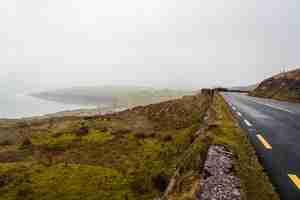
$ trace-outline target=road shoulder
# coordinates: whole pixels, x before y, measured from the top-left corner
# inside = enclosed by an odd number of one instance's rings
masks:
[[[215,109],[217,120],[216,126],[211,127],[213,142],[215,144],[220,144],[224,145],[235,153],[238,161],[235,167],[236,172],[242,183],[242,187],[245,194],[245,199],[274,200],[278,200],[279,198],[274,188],[260,163],[253,147],[250,143],[245,133],[238,124],[237,120],[233,116],[227,104],[224,99],[221,95],[217,95],[214,100],[213,104],[213,108]]]

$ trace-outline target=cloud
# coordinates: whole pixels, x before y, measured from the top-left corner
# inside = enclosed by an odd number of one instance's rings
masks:
[[[275,0],[271,3],[262,1],[230,1],[220,0],[216,1],[194,0],[189,1],[175,0],[155,0],[151,1],[143,0],[113,0],[107,1],[85,0],[46,1],[46,0],[33,1],[1,0],[0,5],[0,76],[13,72],[24,79],[36,80],[36,85],[50,85],[57,87],[85,84],[108,83],[141,84],[176,87],[183,85],[193,87],[209,86],[218,84],[237,85],[253,83],[279,71],[282,67],[299,63],[298,49],[300,28],[298,20],[299,16],[299,2],[294,0]]]

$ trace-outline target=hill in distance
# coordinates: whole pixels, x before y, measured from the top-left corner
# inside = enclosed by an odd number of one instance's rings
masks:
[[[147,104],[160,98],[169,97],[179,97],[193,93],[190,91],[179,90],[163,89],[156,89],[148,87],[128,86],[87,86],[85,87],[75,87],[50,91],[43,92],[31,94],[31,96],[37,97],[42,99],[64,103],[69,104],[88,104],[92,105],[111,104],[111,103],[124,105],[133,104],[135,105],[138,101],[143,104]]]
[[[274,76],[265,80],[261,83],[259,85],[254,91],[250,93],[250,95],[258,97],[269,98],[286,101],[295,102],[300,102],[300,69],[295,69],[297,70],[292,70],[287,72],[281,73]]]
[[[251,91],[255,90],[258,86],[260,84],[252,84],[254,85],[245,86],[241,86],[233,87],[230,89],[236,90],[247,91]]]
[[[160,89],[156,89],[148,87],[128,86],[88,86],[86,87],[75,87],[42,92],[38,93],[31,94],[31,96],[45,100],[59,102],[59,103],[81,105],[87,105],[97,107],[96,110],[100,110],[104,112],[112,112],[116,110],[121,110],[138,106],[151,104],[169,100],[181,97],[185,95],[190,95],[194,93],[192,91],[184,90]]]

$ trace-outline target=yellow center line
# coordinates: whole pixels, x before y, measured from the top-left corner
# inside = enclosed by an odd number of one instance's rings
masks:
[[[297,187],[300,191],[300,180],[297,175],[289,174],[288,175],[289,177],[292,181]]]
[[[260,141],[265,147],[267,149],[272,149],[272,147],[264,138],[264,137],[259,134],[256,135],[257,137]]]

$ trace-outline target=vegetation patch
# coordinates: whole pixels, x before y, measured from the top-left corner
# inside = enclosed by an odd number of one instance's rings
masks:
[[[57,199],[65,200],[88,199],[113,199],[117,200],[132,199],[136,199],[134,193],[129,189],[130,177],[125,177],[117,171],[112,169],[94,166],[78,165],[70,165],[66,166],[61,164],[49,167],[45,167],[41,165],[23,165],[15,164],[9,165],[1,165],[0,170],[0,174],[6,174],[11,177],[5,185],[1,187],[0,192],[1,199],[10,200],[21,199],[25,200],[34,199],[52,200]]]
[[[108,132],[103,132],[95,130],[90,133],[82,137],[82,140],[87,142],[90,143],[95,143],[100,144],[110,140],[114,138],[114,136]]]
[[[46,147],[46,148],[56,150],[63,150],[68,148],[69,147],[70,147],[77,137],[75,134],[68,133],[64,133],[66,134],[63,134],[58,137],[54,137],[44,138],[46,139],[39,141],[41,142],[36,144],[39,144]]]

